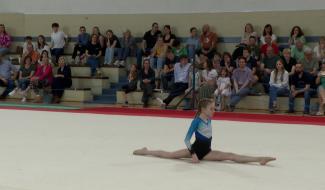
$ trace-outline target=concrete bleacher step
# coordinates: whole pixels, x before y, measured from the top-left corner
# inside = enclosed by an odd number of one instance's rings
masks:
[[[65,89],[63,96],[61,100],[61,101],[66,102],[84,102],[91,101],[93,100],[93,96],[91,91],[88,87],[88,89]],[[28,94],[27,99],[29,100],[33,100],[35,97],[35,95],[31,90]],[[6,97],[9,99],[20,99],[23,97],[17,93],[16,95]],[[0,93],[2,93],[5,89],[4,87],[0,87]]]
[[[77,77],[73,77],[72,80],[72,88],[90,88],[93,95],[101,95],[102,93],[102,89],[106,88],[110,88],[110,84],[108,78],[109,77],[89,77],[79,76]]]

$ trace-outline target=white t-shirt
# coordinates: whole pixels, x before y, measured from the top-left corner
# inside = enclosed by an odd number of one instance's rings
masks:
[[[323,50],[319,51],[319,45],[317,45],[314,49],[314,51],[313,49],[314,53],[318,60],[321,60],[325,58],[325,50]]]
[[[39,54],[40,56],[45,49],[48,53],[49,55],[49,57],[51,57],[51,53],[50,49],[48,45],[46,45],[42,48],[38,48],[36,45],[36,50]]]
[[[214,69],[213,69],[209,71],[205,70],[202,71],[202,76],[205,81],[215,80],[217,78],[218,74],[216,70]]]
[[[273,33],[271,37],[272,39],[272,43],[276,43],[277,39],[276,35],[274,34]],[[260,40],[262,44],[262,45],[266,44],[265,39],[266,38],[262,35],[260,38]]]
[[[65,44],[65,38],[67,38],[67,37],[64,32],[60,31],[59,31],[55,33],[53,32],[52,31],[51,38],[51,44],[53,45],[52,48],[64,48]]]

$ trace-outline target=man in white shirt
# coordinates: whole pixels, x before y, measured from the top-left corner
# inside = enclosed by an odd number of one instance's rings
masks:
[[[191,64],[189,62],[188,64],[188,59],[187,55],[181,55],[180,58],[180,62],[175,64],[174,69],[174,79],[175,81],[173,90],[170,93],[166,99],[162,100],[158,98],[157,99],[161,104],[162,107],[164,107],[168,105],[174,98],[182,94],[184,94],[185,90],[188,88],[189,74]]]
[[[55,62],[56,64],[60,56],[64,54],[64,48],[67,38],[67,37],[64,32],[60,31],[59,30],[59,24],[57,23],[53,23],[52,25],[52,29],[53,31],[51,35],[51,54],[53,57],[54,64]]]

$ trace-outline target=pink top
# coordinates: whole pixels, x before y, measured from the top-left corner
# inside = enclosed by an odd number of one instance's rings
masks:
[[[52,85],[53,77],[52,71],[52,67],[49,63],[48,65],[38,65],[35,73],[34,76],[39,78],[39,80],[43,80],[47,79],[50,85],[51,83]]]
[[[10,44],[11,44],[11,40],[10,36],[6,33],[2,33],[4,34],[0,34],[0,46],[3,47],[9,48]]]

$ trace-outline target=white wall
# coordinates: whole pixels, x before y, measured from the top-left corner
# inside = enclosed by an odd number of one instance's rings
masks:
[[[325,9],[325,0],[244,0],[0,0],[0,12],[5,13],[9,13],[42,14],[113,14],[158,13],[176,13],[225,12],[265,11],[297,10],[318,10]]]

